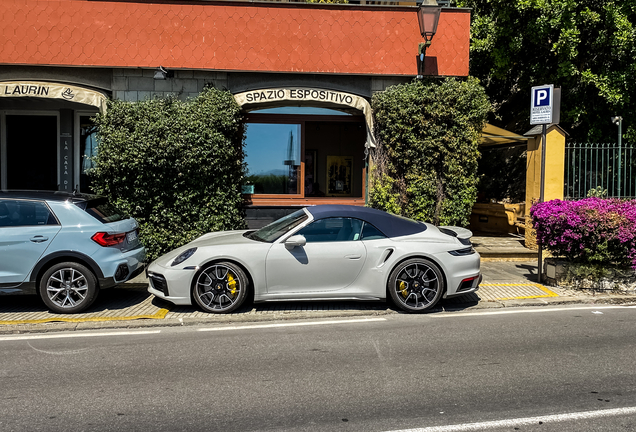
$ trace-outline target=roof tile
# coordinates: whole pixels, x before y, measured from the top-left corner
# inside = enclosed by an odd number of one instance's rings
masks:
[[[414,7],[375,8],[358,6],[347,7],[304,4],[205,3],[201,4],[163,3],[142,3],[66,0],[0,0],[0,5],[12,19],[4,22],[0,33],[4,39],[0,47],[0,64],[50,64],[76,66],[147,67],[165,66],[171,68],[291,72],[361,74],[412,75],[417,73],[414,57],[421,41]],[[466,10],[445,10],[441,16],[437,34],[427,52],[427,73],[438,75],[468,75],[470,13]]]

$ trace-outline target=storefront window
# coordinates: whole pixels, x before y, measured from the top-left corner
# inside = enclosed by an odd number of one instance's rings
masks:
[[[96,132],[97,128],[90,116],[80,116],[80,192],[92,193],[91,184],[91,179],[87,174],[87,170],[94,167],[94,163],[93,159],[97,154],[97,147],[98,145]]]
[[[301,124],[248,123],[246,135],[246,160],[248,172],[246,183],[250,189],[254,185],[253,194],[300,194],[301,142]]]

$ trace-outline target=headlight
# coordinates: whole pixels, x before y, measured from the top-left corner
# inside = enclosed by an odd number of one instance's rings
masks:
[[[183,252],[175,258],[171,265],[172,266],[178,265],[179,264],[185,261],[194,254],[197,249],[196,247],[194,248],[190,248]]]
[[[467,247],[469,248],[465,248],[457,250],[449,251],[450,254],[454,256],[464,256],[473,254],[475,251],[473,247]]]

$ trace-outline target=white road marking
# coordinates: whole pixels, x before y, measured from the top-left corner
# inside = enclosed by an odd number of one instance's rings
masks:
[[[558,422],[582,420],[625,415],[631,415],[636,414],[636,407],[621,408],[593,411],[569,413],[552,415],[511,419],[473,423],[460,424],[454,425],[398,430],[390,432],[451,432],[474,431],[498,428],[538,424],[541,422],[545,423],[552,422]]]
[[[81,332],[75,333],[69,333],[59,334],[61,333],[49,334],[22,335],[16,336],[4,336],[0,337],[0,341],[34,340],[43,339],[75,338],[84,337],[122,336],[130,336],[139,335],[156,334],[162,332],[159,330],[152,331],[136,331],[114,332],[92,333],[85,333]]]
[[[596,306],[591,306],[589,307],[554,308],[546,308],[526,310],[525,309],[503,310],[480,312],[469,312],[465,313],[461,312],[449,312],[442,314],[431,314],[430,317],[435,318],[460,317],[465,316],[497,315],[525,313],[542,313],[562,311],[588,310],[611,309],[623,309],[632,307],[634,306],[606,306],[602,307]]]
[[[603,312],[597,310],[595,310],[591,312],[593,313],[591,314],[603,314]]]
[[[334,320],[326,321],[303,322],[291,323],[264,324],[256,325],[230,326],[214,328],[205,328],[197,329],[197,331],[222,331],[233,330],[256,329],[270,328],[287,327],[313,326],[322,325],[343,324],[354,323],[371,322],[386,321],[386,318],[369,318],[365,319]]]

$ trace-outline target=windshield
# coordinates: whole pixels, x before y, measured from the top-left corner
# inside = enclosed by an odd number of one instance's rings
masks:
[[[280,237],[302,223],[308,219],[308,217],[304,210],[301,209],[273,222],[266,226],[256,231],[247,234],[246,237],[251,239],[269,243],[273,242]]]

